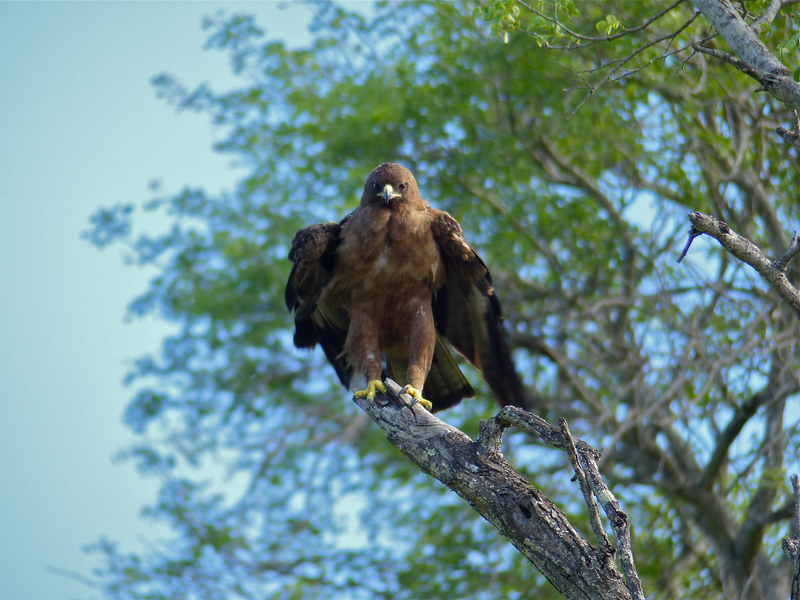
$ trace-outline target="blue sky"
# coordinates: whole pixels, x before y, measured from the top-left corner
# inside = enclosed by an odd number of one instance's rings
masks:
[[[201,28],[202,17],[222,10],[255,14],[269,35],[299,46],[310,39],[305,27],[311,14],[309,6],[292,5],[282,10],[277,2],[41,2],[0,2],[0,356],[0,595],[5,600],[100,598],[99,592],[49,570],[53,568],[89,575],[97,560],[80,549],[102,536],[119,541],[124,549],[137,549],[143,539],[159,535],[157,527],[139,518],[140,508],[154,498],[158,482],[141,478],[129,462],[114,463],[113,457],[135,439],[120,420],[131,393],[121,382],[135,357],[157,349],[169,326],[156,320],[124,322],[126,305],[145,288],[153,272],[124,266],[120,249],[113,247],[101,252],[79,237],[97,207],[148,199],[147,182],[160,180],[164,195],[191,184],[215,191],[231,188],[238,175],[227,158],[213,153],[210,146],[220,135],[204,115],[180,114],[156,97],[149,79],[162,72],[174,74],[190,87],[208,81],[215,90],[237,85],[224,55],[202,49],[207,34]]]

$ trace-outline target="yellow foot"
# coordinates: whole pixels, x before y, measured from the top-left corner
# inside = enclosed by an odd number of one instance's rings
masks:
[[[427,410],[430,411],[432,407],[432,403],[422,397],[421,391],[418,390],[411,385],[407,385],[402,388],[400,392],[401,394],[406,393],[410,395],[414,399],[414,403],[412,405],[417,402]]]
[[[386,393],[386,389],[383,383],[379,380],[373,380],[368,382],[366,389],[353,392],[355,397],[362,397],[366,396],[369,401],[374,401],[376,390],[380,391],[385,394]]]

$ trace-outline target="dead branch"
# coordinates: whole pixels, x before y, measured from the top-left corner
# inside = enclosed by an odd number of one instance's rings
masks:
[[[794,119],[795,119],[793,130],[788,130],[783,127],[776,127],[776,133],[781,136],[784,142],[800,150],[800,117],[797,110],[793,110]]]
[[[689,240],[678,262],[686,255],[693,239],[699,235],[706,234],[718,240],[724,249],[737,258],[754,268],[773,288],[800,318],[800,293],[786,278],[785,271],[789,263],[800,251],[800,239],[796,233],[792,237],[789,249],[780,257],[773,261],[769,260],[756,245],[745,238],[732,231],[726,223],[710,215],[694,212],[687,215],[692,225],[689,234]]]
[[[506,407],[494,418],[481,422],[479,438],[475,441],[417,405],[411,405],[410,397],[399,395],[400,386],[387,378],[388,395],[379,394],[373,403],[362,397],[354,400],[387,434],[387,439],[425,472],[439,480],[464,499],[484,517],[534,565],[562,595],[569,599],[622,599],[645,600],[630,554],[630,538],[625,515],[601,478],[595,461],[600,454],[585,442],[565,437],[561,430],[538,417],[515,407]],[[566,450],[572,445],[589,487],[610,518],[624,567],[625,576],[617,571],[613,549],[608,545],[599,550],[591,546],[575,529],[564,514],[549,499],[512,469],[500,452],[503,430],[510,426],[516,426],[541,438],[545,444]]]

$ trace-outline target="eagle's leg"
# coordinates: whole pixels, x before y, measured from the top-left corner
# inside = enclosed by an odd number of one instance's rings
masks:
[[[367,389],[355,391],[355,397],[367,397],[371,402],[375,398],[376,390],[385,393],[386,389],[381,380],[382,368],[382,363],[377,326],[372,319],[368,317],[367,311],[354,311],[344,346],[344,354],[348,363],[354,366],[356,370],[364,374],[367,381]]]
[[[413,316],[409,338],[409,359],[407,371],[407,384],[402,391],[409,394],[425,408],[430,411],[433,405],[422,396],[422,389],[431,367],[436,340],[435,328],[430,301],[420,301]]]

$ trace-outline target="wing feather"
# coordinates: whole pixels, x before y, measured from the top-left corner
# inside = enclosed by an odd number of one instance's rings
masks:
[[[344,348],[344,344],[349,326],[349,321],[345,312],[331,307],[323,307],[318,304],[322,290],[331,278],[336,264],[336,249],[340,245],[341,223],[323,223],[309,226],[298,231],[293,240],[289,258],[294,264],[287,283],[285,298],[287,309],[294,312],[295,324],[294,345],[299,348],[314,348],[319,342],[344,387],[348,387],[354,371],[340,356]]]
[[[510,404],[526,407],[530,405],[513,363],[503,327],[501,307],[493,287],[490,273],[478,253],[464,240],[460,225],[447,212],[428,209],[436,215],[432,222],[432,231],[442,254],[446,270],[445,282],[435,295],[433,303],[434,318],[437,328],[447,342],[483,373],[485,379],[502,405]]]

